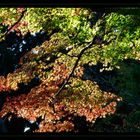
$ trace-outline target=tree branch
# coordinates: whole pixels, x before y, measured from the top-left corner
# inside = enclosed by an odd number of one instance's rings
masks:
[[[13,28],[20,22],[24,15],[27,10],[26,8],[24,11],[22,11],[20,18],[7,30],[0,38],[1,39],[9,33],[12,29]]]
[[[92,47],[94,43],[95,44],[98,44],[98,37],[96,36],[94,36],[92,41],[83,49],[81,51],[79,54],[77,59],[71,72],[66,80],[65,80],[60,88],[54,96],[52,102],[51,100],[50,106],[53,107],[54,112],[55,112],[54,107],[54,103],[58,100],[56,98],[61,92],[65,86],[66,85],[73,74],[77,66],[80,59],[86,50]]]
[[[65,79],[62,85],[55,95],[54,96],[51,102],[49,104],[51,108],[52,106],[54,113],[55,111],[54,105],[57,100],[56,98],[61,92],[64,88],[65,86],[66,85],[73,74],[77,66],[80,59],[86,50],[92,47],[94,43],[95,44],[100,45],[101,47],[101,43],[103,43],[102,39],[103,39],[103,35],[102,34],[102,38],[95,35],[90,43],[83,49],[81,51],[77,57],[78,57],[76,61],[72,70],[67,79]],[[100,17],[98,17],[98,19],[102,19],[103,20],[106,15],[105,13],[101,13]]]

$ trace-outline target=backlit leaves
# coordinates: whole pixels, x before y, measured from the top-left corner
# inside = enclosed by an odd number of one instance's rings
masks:
[[[1,109],[0,113],[0,117],[2,117],[9,112],[13,112],[16,116],[25,118],[31,121],[35,121],[40,116],[45,119],[40,124],[39,129],[33,132],[62,132],[75,131],[73,122],[76,116],[85,116],[87,122],[94,124],[97,118],[105,118],[113,114],[115,114],[118,102],[122,101],[123,99],[112,92],[101,90],[99,83],[94,81],[93,77],[90,76],[89,80],[83,80],[82,77],[84,74],[84,65],[88,64],[91,66],[101,62],[103,63],[103,67],[100,71],[113,69],[118,66],[120,62],[126,59],[131,58],[139,60],[140,58],[140,51],[139,47],[140,43],[139,38],[139,34],[140,30],[138,22],[139,18],[132,15],[125,15],[113,12],[99,18],[97,13],[88,8],[26,8],[26,11],[23,17],[9,32],[13,31],[17,31],[17,35],[21,35],[23,38],[28,32],[33,34],[40,31],[44,31],[48,35],[56,30],[59,32],[54,34],[40,45],[33,48],[20,58],[19,66],[15,71],[10,73],[4,77],[0,75],[0,93],[7,92],[6,100]],[[0,8],[1,15],[0,16],[0,37],[17,22],[25,8]],[[57,98],[57,102],[54,104],[55,112],[53,110],[49,105],[52,99],[64,82],[69,76],[81,50],[91,41],[95,34],[101,38],[101,44],[95,44],[83,54],[72,76]],[[20,84],[27,85],[34,79],[38,79],[40,81],[39,85],[31,87],[28,93],[21,93],[11,96],[11,95],[20,89]],[[127,84],[127,88],[129,91],[136,86],[129,83],[125,84],[125,81],[121,80],[121,76],[119,86],[122,90]],[[126,121],[125,127],[129,127]],[[112,85],[112,81],[109,82],[109,85]],[[126,79],[127,75],[122,76]],[[138,75],[136,72],[133,76]]]

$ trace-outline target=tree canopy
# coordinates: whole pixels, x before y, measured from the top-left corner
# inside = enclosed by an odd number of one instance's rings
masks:
[[[0,8],[0,96],[0,100],[1,104],[0,117],[3,118],[9,113],[13,114],[7,119],[6,126],[9,132],[25,132],[25,128],[27,124],[31,127],[33,122],[38,122],[38,126],[34,127],[31,132],[115,132],[131,132],[140,131],[140,125],[139,118],[140,112],[139,108],[140,90],[140,76],[139,72],[140,68],[139,64],[140,62],[140,17],[138,13],[139,9],[122,8],[113,10],[99,10],[91,8],[29,8]],[[19,125],[24,124],[24,129],[14,123],[19,121]]]

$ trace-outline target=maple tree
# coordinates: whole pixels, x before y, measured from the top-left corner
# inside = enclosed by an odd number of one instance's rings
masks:
[[[122,70],[128,67],[123,64],[124,60],[131,59],[139,60],[139,29],[139,16],[130,14],[126,15],[121,13],[125,12],[119,9],[117,12],[95,11],[91,8],[0,8],[1,15],[0,16],[0,35],[1,45],[0,50],[1,64],[0,69],[1,73],[0,80],[0,95],[5,97],[1,105],[0,116],[1,118],[5,116],[10,112],[17,118],[21,118],[35,122],[40,116],[42,120],[39,124],[39,128],[34,129],[33,132],[81,132],[80,128],[76,128],[77,125],[75,121],[78,116],[80,118],[85,117],[86,126],[89,124],[88,131],[92,126],[92,131],[103,131],[99,122],[99,129],[98,126],[98,119],[102,119],[101,124],[106,120],[107,125],[111,126],[110,122],[108,122],[111,116],[119,115],[117,108],[120,103],[124,102],[126,97],[123,94],[126,85],[120,84],[117,82],[119,81],[123,83],[121,78],[118,77],[119,73],[125,80],[127,77],[126,73],[122,74]],[[131,114],[129,119],[121,117],[125,120],[124,124],[127,130],[130,126],[128,122],[131,118]],[[121,126],[113,128],[113,131],[119,131]],[[131,89],[127,91],[125,89],[126,94],[135,91]],[[12,120],[12,116],[9,121],[9,124]],[[122,87],[122,91],[117,90]],[[133,110],[137,116],[137,111]]]

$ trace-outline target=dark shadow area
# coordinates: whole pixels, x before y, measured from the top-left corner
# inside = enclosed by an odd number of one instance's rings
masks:
[[[74,125],[74,132],[73,131],[69,133],[77,133],[80,134],[78,133],[82,134],[86,134],[89,133],[88,129],[89,131],[89,126],[91,123],[86,121],[86,117],[84,116],[80,116],[72,114],[69,114],[69,112],[65,112],[67,115],[63,117],[59,120],[58,121],[58,122],[62,122],[62,123],[67,120],[70,120],[69,118],[72,118],[71,122],[72,120],[72,122]],[[60,133],[64,133],[66,132],[62,132]]]
[[[79,117],[81,116],[75,116],[73,121],[74,125],[74,130],[78,132],[79,133],[85,134],[88,133],[88,122],[86,121],[86,117],[84,116]]]
[[[15,114],[11,113],[7,113],[2,119],[4,124],[7,131],[6,133],[9,134],[13,134],[28,133],[32,133],[34,130],[39,129],[39,125],[40,123],[43,119],[40,117],[39,117],[35,120],[37,121],[31,122],[21,117],[17,117]],[[1,128],[0,131],[1,132],[2,132]]]
[[[90,65],[88,64],[84,64],[84,73],[82,77],[82,80],[89,80],[97,82],[98,85],[100,86],[101,90],[109,92],[116,92],[117,90],[115,86],[111,83],[111,79],[115,78],[117,75],[116,69],[115,69],[111,71],[102,70],[104,71],[100,72],[100,70],[104,68],[102,63],[100,62],[98,62],[97,65],[88,66]]]
[[[36,86],[38,86],[41,82],[39,78],[36,77],[34,78],[26,85],[23,83],[18,84],[19,89],[15,91],[11,90],[9,96],[17,96],[23,94],[28,94],[31,90],[33,88]]]
[[[14,31],[9,33],[5,38],[5,40],[1,41],[0,44],[0,75],[6,76],[8,73],[12,72],[16,69],[20,67],[20,65],[18,64],[21,57],[31,50],[33,48],[37,46],[40,46],[44,41],[49,40],[50,36],[58,31],[56,30],[52,31],[49,35],[45,32],[41,31],[34,34],[31,34],[29,31],[25,36],[19,35],[18,36],[16,31]]]
[[[0,101],[0,111],[1,109],[2,108],[4,103],[6,100],[7,92],[1,92]]]
[[[90,66],[87,64],[84,65],[84,73],[82,79],[85,80],[89,80],[97,82],[97,83],[100,87],[100,89],[104,91],[111,92],[121,97],[122,97],[122,101],[118,102],[115,114],[106,116],[106,118],[98,118],[95,123],[90,130],[92,132],[140,132],[139,124],[140,126],[140,124],[138,116],[140,116],[140,61],[132,59],[128,59],[122,61],[118,63],[119,68],[116,68],[110,71],[104,70],[101,73],[100,70],[103,69],[103,64],[99,62],[98,61],[97,65]]]
[[[26,133],[24,134],[29,133],[27,134],[32,133],[34,132],[32,131],[39,129],[39,123],[40,125],[41,121],[43,121],[42,117],[39,117],[35,120],[37,121],[32,122],[25,119],[21,117],[18,117],[13,113],[10,112],[8,113],[2,118],[1,118],[0,122],[2,119],[5,129],[6,129],[6,133],[4,130],[5,133],[10,134],[19,134]],[[81,117],[79,116],[75,116],[72,114],[70,114],[65,117],[63,117],[60,121],[62,122],[66,120],[68,120],[69,117],[72,117],[73,119],[74,127],[74,131],[78,133],[79,134],[87,134],[88,132],[88,124],[86,120],[86,117],[82,116]],[[3,131],[1,127],[0,128],[0,133],[3,133]],[[66,134],[65,132],[61,132],[60,134]],[[72,134],[75,132],[69,132]]]

